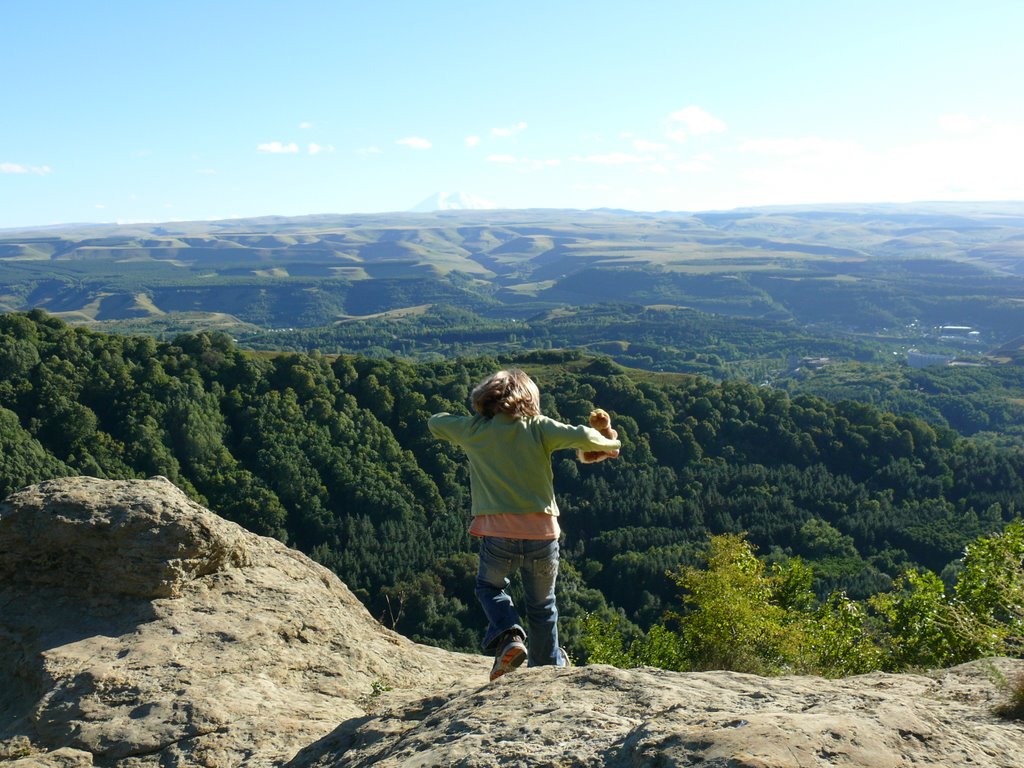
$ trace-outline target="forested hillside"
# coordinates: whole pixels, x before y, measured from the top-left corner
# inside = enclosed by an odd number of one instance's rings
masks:
[[[410,359],[437,360],[463,356],[496,355],[531,350],[572,348],[612,358],[623,365],[650,370],[702,374],[713,378],[740,377],[759,380],[785,368],[788,359],[804,356],[831,356],[840,359],[871,361],[881,358],[882,344],[848,337],[815,335],[790,322],[734,318],[669,306],[648,307],[632,304],[608,303],[579,307],[565,307],[524,319],[488,320],[475,313],[448,305],[435,305],[413,314],[386,316],[348,321],[325,327],[242,333],[238,338],[240,345],[255,349],[302,351],[317,349],[327,353],[347,353],[380,358],[401,357]]]
[[[835,403],[735,381],[720,383],[694,375],[643,373],[574,352],[538,351],[514,359],[473,358],[419,364],[345,356],[254,353],[241,350],[224,334],[184,335],[167,344],[145,337],[96,334],[37,311],[0,316],[0,494],[55,475],[84,474],[115,478],[165,475],[196,499],[256,532],[284,539],[334,569],[382,619],[410,636],[453,647],[475,648],[480,620],[471,590],[475,561],[468,535],[468,477],[459,451],[428,436],[425,417],[438,410],[465,411],[470,386],[500,365],[518,364],[538,379],[547,415],[579,423],[595,405],[609,410],[625,444],[620,460],[581,466],[570,453],[556,454],[554,467],[566,538],[560,601],[569,639],[587,611],[610,617],[614,611],[643,628],[658,620],[677,591],[665,570],[697,562],[710,534],[744,532],[770,561],[798,554],[813,566],[819,596],[840,587],[856,598],[884,589],[909,565],[941,571],[959,556],[966,543],[1020,515],[1024,489],[1024,452],[964,439],[953,431],[849,401]]]
[[[973,435],[996,442],[1020,446],[1024,440],[1024,365],[958,365],[912,368],[904,364],[881,366],[849,362],[826,365],[815,371],[798,371],[777,381],[778,385],[793,393],[815,394],[831,401],[850,400],[872,404],[884,410],[917,416],[934,425],[951,427],[962,435]]]

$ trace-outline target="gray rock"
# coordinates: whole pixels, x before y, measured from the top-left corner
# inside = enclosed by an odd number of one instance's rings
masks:
[[[199,577],[247,564],[244,530],[223,526],[224,521],[193,502],[165,478],[156,477],[145,483],[131,482],[110,483],[92,478],[63,479],[45,482],[10,495],[0,509],[0,552],[0,579],[33,587],[74,585],[76,590],[148,598],[178,597],[183,587]]]
[[[10,768],[91,768],[94,764],[91,753],[67,748],[47,752],[28,755],[24,757],[11,759],[3,764]]]
[[[564,670],[545,668],[521,670],[492,684],[425,700],[418,709],[406,703],[370,719],[347,723],[288,763],[288,768],[406,768],[436,766],[479,768],[502,766],[614,766],[624,768],[698,766],[709,768],[817,768],[824,765],[864,768],[1020,768],[1024,763],[1024,727],[996,719],[990,710],[999,696],[991,676],[1021,670],[1021,663],[1002,659],[974,663],[930,675],[873,674],[841,680],[800,677],[767,678],[724,672],[682,674],[650,669],[624,671],[601,665]]]
[[[362,715],[375,690],[391,687],[415,695],[446,688],[459,678],[486,678],[487,659],[418,645],[376,623],[336,575],[273,539],[258,537],[196,505],[166,480],[112,481],[66,477],[12,493],[0,506],[0,680],[0,757],[17,755],[19,737],[38,749],[72,748],[93,755],[98,764],[126,766],[224,766],[281,764],[340,723]]]

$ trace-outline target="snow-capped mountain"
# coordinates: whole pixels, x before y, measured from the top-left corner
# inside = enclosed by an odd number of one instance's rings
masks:
[[[462,191],[455,192],[439,192],[432,195],[422,201],[410,210],[410,212],[428,212],[454,210],[481,210],[492,209],[496,207],[493,203],[478,197]]]

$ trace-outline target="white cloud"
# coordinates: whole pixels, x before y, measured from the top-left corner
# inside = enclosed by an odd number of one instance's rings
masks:
[[[679,163],[675,166],[676,170],[682,173],[698,173],[710,170],[713,164],[714,158],[710,153],[700,153],[689,160]]]
[[[572,158],[578,162],[607,165],[616,165],[643,164],[650,163],[654,160],[649,156],[632,154],[621,152],[613,152],[599,155],[591,155],[584,157],[578,157]]]
[[[978,119],[962,113],[944,115],[939,117],[938,123],[943,132],[951,134],[966,134],[973,133],[988,121],[983,118]]]
[[[935,114],[917,127],[918,138],[874,142],[853,133],[835,134],[749,135],[723,142],[720,136],[701,137],[687,131],[690,141],[684,144],[669,143],[665,150],[636,143],[658,137],[648,133],[616,134],[617,142],[576,150],[571,163],[593,163],[591,182],[609,183],[609,189],[585,186],[576,187],[589,205],[655,210],[705,210],[740,206],[877,202],[906,202],[926,200],[1024,200],[1024,121],[1009,122],[978,113],[958,113],[952,109],[948,115]],[[638,190],[634,199],[627,190]],[[681,119],[674,126],[685,127]]]
[[[696,106],[688,106],[669,115],[666,131],[667,136],[676,141],[686,141],[689,137],[713,133],[720,133],[728,130],[725,122]]]
[[[51,173],[52,169],[48,165],[38,166],[26,166],[19,164],[8,162],[0,163],[0,173],[9,174],[26,174],[45,175]]]
[[[334,145],[322,145],[310,142],[307,147],[307,150],[310,155],[316,155],[323,152],[332,153],[336,151]]]
[[[468,136],[464,139],[464,143],[466,147],[475,147],[479,145],[481,141],[481,137],[474,135],[470,135],[472,136]]]
[[[491,133],[497,137],[510,137],[521,132],[527,128],[528,126],[526,122],[521,121],[512,126],[492,128]]]
[[[895,178],[896,167],[889,167],[884,157],[855,142],[829,139],[813,136],[746,140],[733,148],[733,156],[745,156],[739,171],[744,195],[752,199],[740,204],[776,204],[872,201],[886,199],[895,200],[903,196],[898,191],[907,180]]]
[[[421,137],[412,136],[400,139],[396,141],[397,144],[407,146],[411,148],[420,150],[424,149],[428,149],[432,147],[432,143],[428,140]]]
[[[297,126],[301,129],[306,130],[313,128],[313,123],[305,121],[301,123]]]
[[[857,142],[826,139],[814,136],[795,138],[765,139],[745,140],[734,149],[739,152],[765,156],[814,157],[819,159],[825,156],[836,158],[859,156],[865,151]]]
[[[487,161],[502,164],[516,165],[528,170],[539,170],[560,165],[561,161],[557,159],[536,159],[521,157],[505,154],[492,154],[487,157]]]
[[[660,152],[667,149],[667,145],[642,139],[634,139],[632,142],[634,149],[639,152]]]
[[[1019,199],[1024,196],[1024,153],[1019,149],[1024,143],[1024,126],[991,122],[982,118],[971,121],[971,133],[956,132],[945,137],[889,151],[883,159],[882,172],[899,178],[903,186],[922,190],[918,198],[973,200],[978,199]]]
[[[214,175],[218,172],[214,169],[206,168],[202,168],[195,171],[197,174],[206,175]],[[134,200],[134,195],[133,198]]]
[[[743,200],[732,200],[732,205],[803,203],[944,200],[1007,200],[1024,198],[1024,125],[1000,123],[979,116],[949,115],[939,120],[933,138],[897,146],[868,147],[853,141],[828,139],[815,136],[745,140],[720,161],[739,175],[733,186],[742,190]],[[716,161],[716,174],[722,169]]]
[[[257,146],[257,150],[264,153],[281,154],[291,154],[298,153],[299,149],[298,145],[294,142],[286,144],[279,141],[264,143]]]

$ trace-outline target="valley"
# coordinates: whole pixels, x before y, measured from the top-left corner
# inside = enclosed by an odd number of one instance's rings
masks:
[[[934,330],[945,325],[967,326],[978,331],[971,341],[983,352],[1019,337],[1024,322],[1024,205],[1005,203],[986,207],[970,204],[759,209],[688,214],[642,214],[619,211],[454,211],[418,214],[317,216],[0,232],[0,309],[13,311],[39,307],[66,320],[104,330],[168,334],[185,327],[222,327],[259,345],[258,332],[318,328],[318,339],[327,344],[332,327],[355,319],[370,325],[391,321],[395,313],[460,311],[479,326],[528,322],[541,325],[604,304],[694,312],[767,324],[787,324],[800,335],[905,341],[948,349]],[[345,351],[341,340],[323,351]],[[416,346],[391,353],[417,354]],[[610,339],[630,345],[639,338]]]

